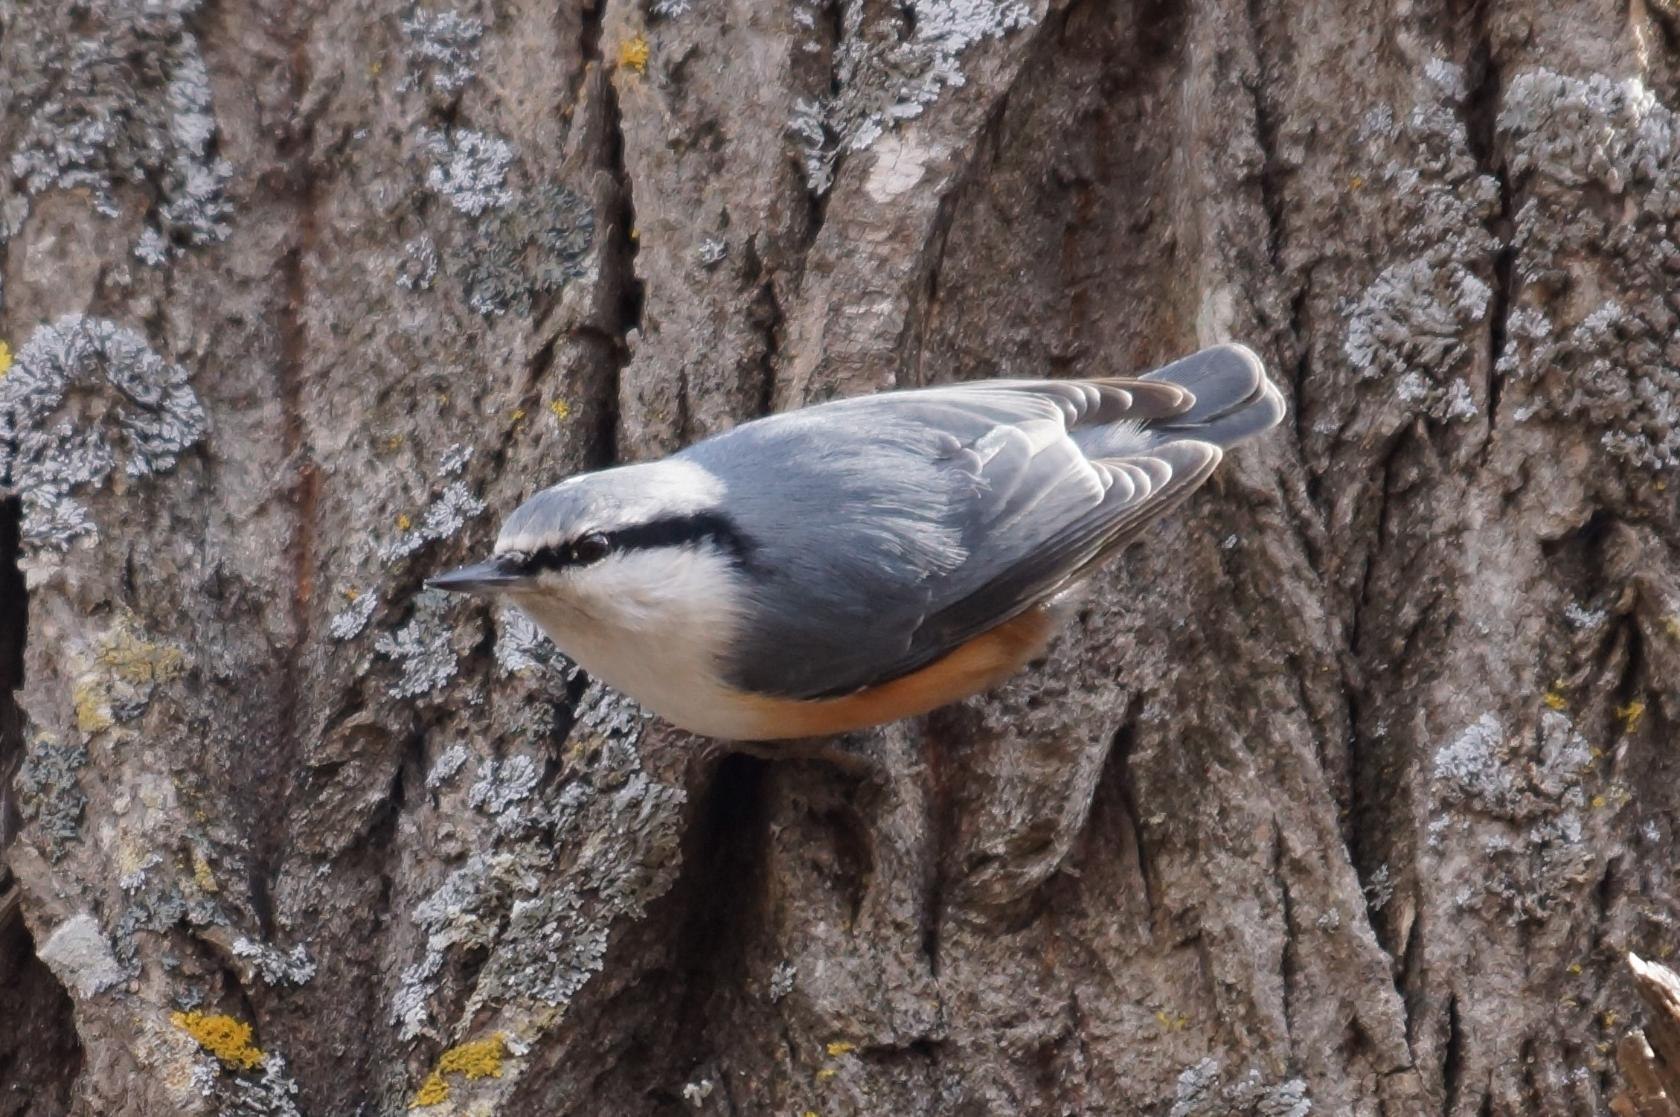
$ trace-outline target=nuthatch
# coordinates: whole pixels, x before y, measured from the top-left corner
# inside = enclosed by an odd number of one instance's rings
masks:
[[[576,476],[532,496],[505,521],[490,559],[431,579],[438,589],[505,595],[586,671],[684,729],[724,739],[767,740],[835,734],[913,716],[986,690],[1044,652],[1078,584],[1207,479],[1228,448],[1273,428],[1286,412],[1282,397],[1250,349],[1227,344],[1207,349],[1139,378],[980,381],[831,402],[742,424],[662,460]]]

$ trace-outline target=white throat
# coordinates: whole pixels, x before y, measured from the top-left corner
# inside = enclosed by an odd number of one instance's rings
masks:
[[[680,727],[700,734],[729,738],[749,732],[749,711],[721,678],[725,655],[739,626],[740,604],[734,588],[739,575],[724,556],[705,546],[656,548],[611,555],[597,564],[566,573],[558,591],[514,594],[511,599],[571,658],[589,674]]]

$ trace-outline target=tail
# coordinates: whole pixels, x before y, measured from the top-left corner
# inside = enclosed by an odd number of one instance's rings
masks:
[[[1283,397],[1267,376],[1263,363],[1253,351],[1237,343],[1210,347],[1144,375],[1141,380],[1170,382],[1189,390],[1196,400],[1187,412],[1146,423],[1144,430],[1153,445],[1184,439],[1212,443],[1225,450],[1259,436],[1278,424],[1287,412]]]
[[[1225,450],[1260,436],[1280,422],[1287,411],[1283,397],[1268,377],[1260,358],[1251,350],[1237,343],[1209,347],[1130,381],[1163,382],[1184,388],[1195,398],[1188,410],[1164,416],[1159,409],[1134,408],[1130,418],[1077,430],[1071,435],[1089,458],[1125,457],[1140,454],[1169,443],[1188,440],[1211,444]],[[1128,381],[1118,380],[1113,383],[1124,388]],[[1135,386],[1131,394],[1142,399]]]

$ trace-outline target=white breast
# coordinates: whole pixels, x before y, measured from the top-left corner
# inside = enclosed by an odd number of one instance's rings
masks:
[[[515,595],[514,600],[556,644],[586,672],[674,724],[695,733],[728,739],[756,737],[763,717],[724,683],[720,675],[723,655],[739,623],[739,604],[734,588],[738,575],[723,556],[708,548],[664,548],[613,555],[592,566],[563,574],[550,593]]]

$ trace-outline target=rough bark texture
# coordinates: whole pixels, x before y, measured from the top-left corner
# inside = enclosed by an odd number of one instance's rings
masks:
[[[1676,941],[1680,707],[1680,341],[1680,12],[1670,0],[1397,0],[1391,3],[1109,0],[369,0],[5,0],[0,17],[0,455],[0,575],[0,1113],[507,1114],[1601,1114],[1619,1089],[1614,1046],[1636,1001],[1623,953],[1664,959]],[[1126,373],[1228,337],[1253,343],[1290,391],[1293,417],[1108,572],[1046,663],[991,697],[819,751],[748,756],[671,732],[564,668],[518,619],[421,591],[425,574],[480,552],[521,497],[580,468],[656,455],[773,407],[949,378]]]

